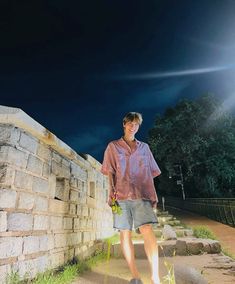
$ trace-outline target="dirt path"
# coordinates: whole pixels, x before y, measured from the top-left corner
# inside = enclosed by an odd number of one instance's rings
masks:
[[[235,277],[228,273],[228,269],[227,266],[230,265],[226,262],[219,263],[217,259],[223,258],[224,257],[217,254],[214,255],[210,254],[204,254],[206,255],[186,256],[178,256],[172,257],[160,258],[160,275],[163,282],[163,277],[167,275],[167,271],[164,264],[165,260],[168,264],[180,265],[182,267],[192,267],[203,274],[204,278],[208,281],[208,284],[231,284],[235,283]],[[89,271],[85,273],[72,282],[72,284],[128,284],[131,278],[130,272],[124,259],[110,259],[109,263],[103,262],[98,264]],[[144,284],[150,284],[150,271],[148,261],[144,259],[137,259],[136,263],[141,275],[142,280]]]
[[[235,256],[235,228],[229,226],[210,219],[206,217],[186,211],[170,207],[167,207],[167,210],[179,220],[190,227],[198,226],[200,225],[207,226],[216,236],[220,242],[223,248],[224,249]]]

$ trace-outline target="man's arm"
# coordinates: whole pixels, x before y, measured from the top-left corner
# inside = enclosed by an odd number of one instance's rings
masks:
[[[108,203],[111,207],[112,197],[116,196],[115,195],[115,191],[114,184],[115,174],[110,172],[109,172],[108,176],[109,180],[109,198]]]

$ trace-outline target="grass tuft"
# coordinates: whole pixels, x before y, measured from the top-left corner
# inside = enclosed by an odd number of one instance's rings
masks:
[[[215,235],[214,235],[212,231],[211,231],[205,226],[195,226],[197,227],[193,227],[193,234],[196,238],[200,238],[209,239],[215,240],[217,239]]]

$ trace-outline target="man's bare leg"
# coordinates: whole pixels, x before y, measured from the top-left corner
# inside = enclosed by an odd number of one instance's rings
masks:
[[[153,231],[152,226],[148,224],[139,227],[139,229],[144,239],[144,244],[145,250],[151,269],[151,279],[153,284],[160,284],[159,269],[159,268],[158,247],[156,238]]]
[[[137,269],[135,261],[134,250],[134,246],[132,242],[131,235],[131,231],[127,230],[121,230],[120,233],[120,239],[122,251],[125,258],[127,262],[133,278],[140,279],[140,275]]]

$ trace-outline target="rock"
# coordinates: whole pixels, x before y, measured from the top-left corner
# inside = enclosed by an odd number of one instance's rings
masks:
[[[198,271],[194,268],[183,265],[175,264],[174,266],[175,280],[176,284],[206,284],[208,283],[203,277],[199,271]]]
[[[187,251],[191,254],[196,255],[202,253],[204,251],[204,247],[202,242],[195,240],[193,240],[190,242],[191,241],[187,242]]]
[[[187,251],[186,241],[182,240],[177,240],[176,243],[176,254],[179,255],[186,255],[188,254]]]
[[[177,239],[177,236],[175,232],[171,226],[169,225],[164,225],[164,227],[162,231],[162,234],[165,240],[173,240]]]

